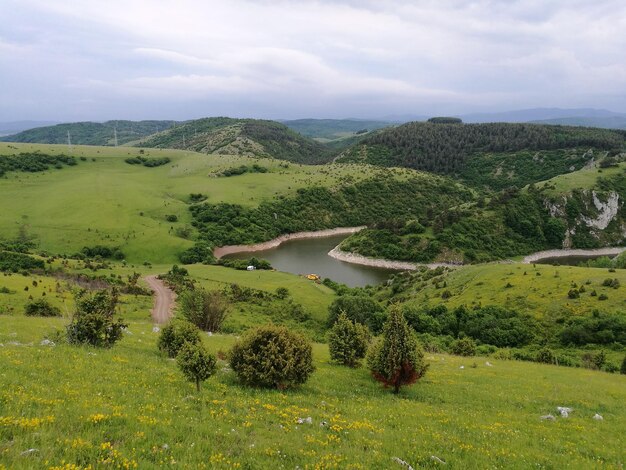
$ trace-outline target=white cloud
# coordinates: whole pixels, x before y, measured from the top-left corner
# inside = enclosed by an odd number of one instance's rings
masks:
[[[362,111],[369,101],[379,107],[427,112],[428,106],[444,103],[463,111],[471,107],[552,106],[584,101],[588,107],[607,105],[593,99],[606,93],[626,94],[626,64],[622,57],[626,46],[626,4],[620,0],[513,0],[329,1],[284,0],[272,1],[120,0],[75,2],[71,0],[7,0],[5,30],[0,41],[0,66],[19,66],[25,75],[44,68],[51,96],[68,87],[81,90],[83,100],[106,90],[111,105],[119,94],[118,110],[135,98],[138,106],[147,106],[144,100],[163,100],[173,109],[177,100],[186,106],[193,98],[271,103],[271,113],[292,109],[298,104],[320,113]],[[10,84],[19,93],[27,93],[13,71]],[[24,54],[13,53],[11,48],[23,48]]]

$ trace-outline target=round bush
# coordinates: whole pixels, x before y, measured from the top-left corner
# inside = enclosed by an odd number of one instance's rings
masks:
[[[451,349],[452,354],[462,356],[476,356],[476,344],[473,339],[468,337],[464,337],[454,342]]]
[[[162,330],[157,342],[157,346],[159,350],[166,353],[171,358],[176,357],[181,348],[185,343],[196,344],[200,344],[200,330],[190,322],[181,320],[175,320],[166,325]]]
[[[330,356],[332,360],[338,363],[352,367],[356,367],[360,365],[360,360],[366,356],[367,350],[370,340],[370,335],[367,327],[359,323],[353,323],[343,312],[328,334]]]
[[[200,344],[184,343],[179,352],[176,359],[178,365],[181,371],[189,381],[195,382],[197,391],[200,391],[200,383],[212,376],[216,371],[216,360],[215,356],[211,354]]]
[[[305,383],[314,370],[312,359],[312,347],[309,341],[299,334],[293,332],[285,327],[268,325],[256,329],[248,333],[242,340],[235,344],[230,353],[230,364],[243,384],[261,387],[283,389]]]

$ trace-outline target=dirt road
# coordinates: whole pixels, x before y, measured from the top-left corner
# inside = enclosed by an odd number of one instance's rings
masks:
[[[146,276],[145,279],[149,286],[155,293],[153,310],[151,312],[154,322],[159,324],[167,322],[172,315],[175,302],[176,294],[154,275]]]

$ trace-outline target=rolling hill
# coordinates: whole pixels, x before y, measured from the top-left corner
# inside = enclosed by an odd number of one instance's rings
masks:
[[[273,121],[218,117],[193,120],[145,139],[139,144],[143,147],[183,149],[204,153],[222,155],[236,155],[254,157],[270,157],[299,163],[316,164],[328,162],[332,159],[332,153],[321,144],[309,138],[303,136],[291,130],[283,124]]]
[[[144,137],[167,129],[174,125],[176,121],[157,121],[153,120],[143,121],[135,121],[115,120],[102,123],[96,122],[83,122],[59,124],[52,126],[38,127],[0,138],[0,141],[26,143],[57,144],[68,144],[68,132],[72,145],[88,145],[111,146],[116,145],[115,139],[117,134],[117,144],[121,145],[138,140]]]

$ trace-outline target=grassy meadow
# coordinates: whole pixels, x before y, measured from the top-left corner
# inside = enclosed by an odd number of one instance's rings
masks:
[[[0,468],[162,468],[402,468],[391,459],[398,457],[415,467],[436,468],[442,465],[435,457],[446,462],[446,468],[622,468],[625,457],[622,438],[626,430],[626,377],[613,374],[518,362],[492,360],[489,368],[484,358],[463,358],[438,354],[426,355],[431,369],[421,382],[395,396],[374,382],[365,369],[349,369],[329,363],[327,345],[314,345],[316,371],[306,385],[286,392],[243,388],[223,361],[216,376],[208,380],[200,393],[180,375],[174,362],[159,355],[155,344],[157,336],[149,321],[133,320],[124,339],[109,351],[67,346],[40,346],[43,336],[64,324],[64,319],[32,319],[19,316],[3,318],[0,327],[0,375],[3,385],[0,395]],[[236,338],[216,335],[203,339],[212,352],[226,351]],[[556,414],[557,405],[575,409],[568,419],[540,420],[541,415]],[[591,418],[596,412],[605,417],[602,422]],[[312,424],[298,423],[311,416]]]
[[[178,253],[191,246],[192,242],[176,235],[176,231],[192,222],[188,207],[189,193],[203,193],[209,202],[223,202],[254,206],[267,199],[280,195],[292,194],[299,188],[314,185],[334,186],[341,181],[357,181],[387,170],[354,165],[306,166],[276,160],[204,154],[175,150],[146,149],[140,154],[141,149],[128,147],[71,146],[53,145],[0,143],[0,158],[4,155],[38,151],[50,154],[68,154],[79,158],[78,165],[39,173],[9,173],[0,180],[0,238],[14,238],[21,226],[26,227],[28,234],[35,237],[40,249],[54,253],[73,253],[85,246],[101,244],[120,247],[129,262],[175,263]],[[215,177],[223,169],[256,163],[269,169],[268,173],[251,173],[230,177]],[[170,157],[170,164],[152,168],[124,163],[126,158],[138,156],[153,158]],[[166,222],[165,217],[170,214],[178,217],[178,222]],[[411,170],[392,170],[401,178]]]
[[[410,297],[410,303],[433,306],[443,303],[451,308],[462,305],[475,306],[497,305],[533,315],[538,318],[565,311],[573,315],[590,314],[593,310],[626,312],[626,298],[621,289],[602,286],[603,281],[608,278],[619,280],[621,285],[626,284],[626,270],[617,269],[613,273],[604,268],[592,268],[569,266],[555,266],[536,264],[511,263],[467,266],[452,270],[439,279],[439,287],[432,283]],[[575,299],[570,299],[567,294],[574,284],[585,287],[585,292]],[[444,300],[440,296],[446,289],[452,296]],[[605,300],[599,300],[601,293],[609,297]],[[597,296],[590,295],[595,289]]]

